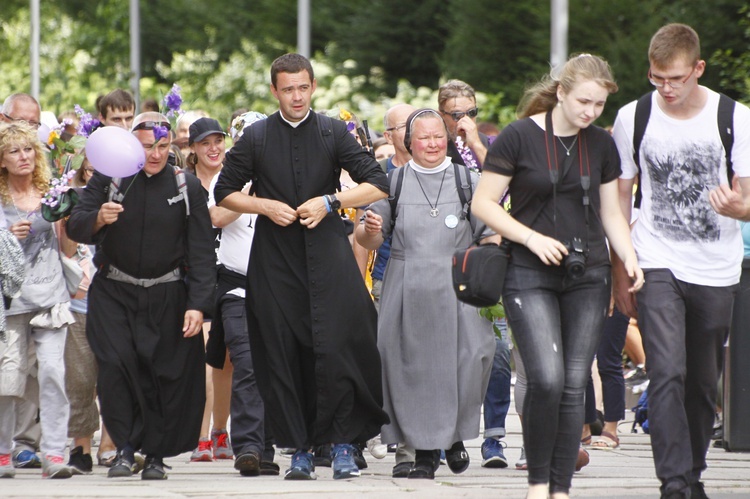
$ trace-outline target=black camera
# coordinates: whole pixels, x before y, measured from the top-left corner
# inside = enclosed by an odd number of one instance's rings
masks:
[[[565,269],[568,276],[573,279],[577,279],[583,276],[586,270],[586,249],[581,239],[575,236],[569,243],[564,242],[569,254],[564,258],[563,263]]]

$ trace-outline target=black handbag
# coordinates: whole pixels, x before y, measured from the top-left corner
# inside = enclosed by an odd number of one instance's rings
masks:
[[[466,249],[455,252],[452,259],[452,267],[453,287],[457,297],[460,301],[476,307],[486,307],[496,305],[500,300],[510,254],[510,243],[504,240],[501,246],[493,243],[479,245],[473,244]]]

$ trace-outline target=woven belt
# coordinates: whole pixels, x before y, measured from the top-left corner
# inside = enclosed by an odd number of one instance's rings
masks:
[[[182,278],[180,269],[177,268],[160,277],[147,279],[142,279],[134,277],[122,271],[111,265],[109,265],[105,276],[109,279],[139,286],[146,288],[156,285],[180,280]]]

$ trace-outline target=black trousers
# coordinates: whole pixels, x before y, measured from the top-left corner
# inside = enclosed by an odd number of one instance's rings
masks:
[[[273,461],[274,456],[273,443],[270,433],[265,431],[264,426],[265,419],[263,402],[257,384],[252,360],[246,315],[245,298],[227,294],[221,298],[219,312],[223,324],[225,341],[233,367],[231,404],[230,411],[232,421],[230,435],[235,456],[252,451],[261,453],[264,461]]]
[[[717,386],[723,363],[723,346],[729,334],[734,299],[738,286],[716,287],[704,286],[678,281],[669,269],[646,269],[644,287],[638,294],[639,325],[643,338],[646,357],[646,367],[650,381],[648,392],[650,433],[656,473],[662,484],[662,492],[685,491],[691,484],[699,481],[702,471],[706,469],[706,455],[710,442],[716,410]]]

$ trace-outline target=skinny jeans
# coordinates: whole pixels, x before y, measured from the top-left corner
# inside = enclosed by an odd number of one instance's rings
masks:
[[[585,391],[594,354],[598,346],[610,303],[611,287],[611,270],[609,266],[590,268],[578,279],[568,278],[562,268],[537,269],[522,267],[510,264],[504,285],[503,300],[507,317],[526,371],[528,387],[523,409],[524,444],[528,463],[528,484],[549,484],[550,493],[568,493],[575,468],[584,416]]]

